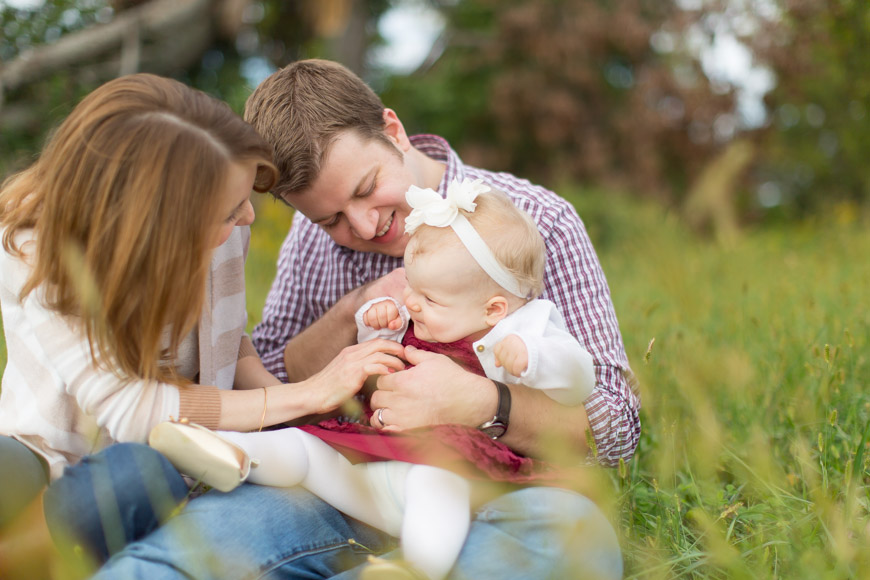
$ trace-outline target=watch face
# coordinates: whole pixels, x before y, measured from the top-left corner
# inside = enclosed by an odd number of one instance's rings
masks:
[[[492,439],[496,439],[502,436],[506,432],[507,428],[503,423],[499,422],[492,422],[487,425],[480,428],[481,431]]]

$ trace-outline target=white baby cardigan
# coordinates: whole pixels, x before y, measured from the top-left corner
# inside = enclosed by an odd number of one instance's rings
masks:
[[[481,339],[473,343],[473,349],[487,377],[509,384],[520,384],[543,391],[554,400],[565,405],[580,405],[595,389],[595,377],[592,357],[566,329],[563,318],[552,301],[538,299],[529,302],[500,321]],[[376,338],[384,338],[401,341],[408,327],[409,315],[406,307],[390,296],[371,300],[361,307],[355,314],[359,342]],[[524,343],[528,351],[529,364],[526,371],[519,377],[511,375],[502,367],[496,367],[493,347],[510,334],[516,334]],[[399,309],[404,326],[395,331],[388,329],[374,330],[363,323],[362,316],[372,305],[385,300],[392,300]]]

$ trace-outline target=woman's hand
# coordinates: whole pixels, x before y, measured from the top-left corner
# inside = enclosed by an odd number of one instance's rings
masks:
[[[377,339],[344,348],[326,367],[304,382],[314,390],[313,395],[318,402],[314,413],[324,413],[334,410],[358,392],[367,378],[372,375],[384,375],[405,369],[405,365],[400,358],[405,350],[398,342],[382,339]]]

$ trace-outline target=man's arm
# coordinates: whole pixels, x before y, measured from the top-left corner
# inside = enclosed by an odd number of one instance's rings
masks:
[[[586,230],[573,207],[566,203],[553,220],[553,226],[546,237],[548,255],[546,289],[543,297],[555,302],[569,331],[593,357],[596,387],[584,402],[589,428],[594,438],[596,459],[603,465],[616,466],[620,459],[630,460],[640,439],[639,401],[635,388],[634,379],[629,366],[606,278]]]
[[[475,428],[494,417],[498,402],[496,387],[490,379],[466,371],[445,356],[406,346],[405,357],[414,367],[378,378],[378,387],[371,399],[371,408],[384,408],[383,417],[387,431],[397,431],[430,425],[447,424],[461,424]],[[543,392],[513,383],[510,387],[512,401],[508,431],[499,440],[519,452],[530,456],[545,457],[556,447],[565,451],[565,445],[553,446],[553,441],[562,441],[571,446],[569,450],[584,456],[588,450],[586,432],[589,426],[583,405],[568,407],[555,402]]]
[[[355,317],[357,310],[370,300],[388,295],[400,300],[406,283],[404,268],[399,268],[385,276],[352,290],[334,305],[327,313],[289,341],[284,350],[284,361],[290,381],[304,380],[322,369],[345,347],[357,343],[357,328]]]
[[[357,289],[345,296],[323,316],[287,342],[283,354],[284,362],[289,382],[304,380],[325,367],[343,348],[356,343],[356,328],[354,318]]]
[[[253,343],[266,369],[280,380],[294,382],[308,378],[325,367],[343,348],[356,343],[355,311],[368,300],[385,294],[400,298],[405,282],[404,269],[389,271],[390,265],[385,263],[381,271],[385,276],[348,292],[357,267],[343,252],[337,252],[333,241],[321,230],[297,212],[279,254],[276,274],[265,303],[261,322],[254,329],[252,335]],[[400,259],[389,263],[401,264]]]
[[[577,457],[585,457],[589,450],[587,434],[590,428],[586,411],[583,405],[567,406],[558,403],[546,395],[543,391],[519,385],[507,385],[511,391],[512,407],[508,431],[499,440],[521,453],[565,464],[575,461]]]

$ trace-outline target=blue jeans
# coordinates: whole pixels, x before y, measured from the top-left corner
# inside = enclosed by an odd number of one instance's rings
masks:
[[[112,554],[119,551],[128,543],[147,535],[169,516],[188,494],[188,488],[182,477],[162,455],[145,445],[132,443],[117,443],[86,457],[76,464],[65,468],[64,474],[50,485],[44,496],[44,508],[47,525],[55,543],[62,552],[78,553],[80,548],[88,558],[103,562]]]
[[[347,517],[301,488],[281,489],[246,484],[227,494],[213,491],[189,503],[179,515],[141,541],[133,543],[109,560],[93,580],[128,579],[156,580],[180,578],[202,580],[355,578],[368,553],[359,544],[379,553],[395,549],[395,539]],[[603,513],[590,500],[572,492],[551,488],[529,488],[504,495],[484,505],[476,514],[462,553],[449,578],[454,579],[516,578],[531,579],[566,578],[621,579],[622,562],[616,534]]]

